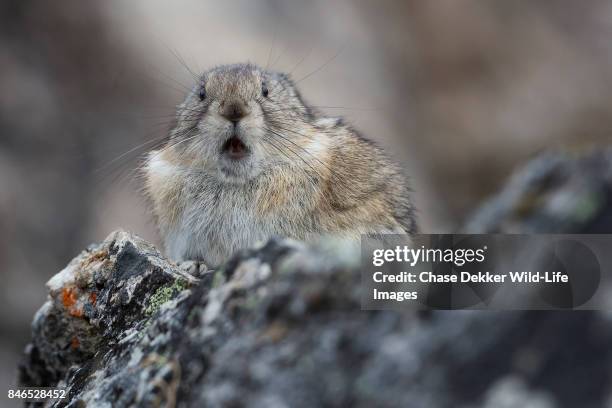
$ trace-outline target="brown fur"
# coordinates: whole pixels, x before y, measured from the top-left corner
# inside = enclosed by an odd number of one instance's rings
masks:
[[[300,239],[307,239],[322,234],[335,234],[356,239],[362,234],[415,233],[414,212],[406,182],[398,167],[387,158],[383,151],[338,120],[321,117],[305,105],[291,81],[285,75],[264,71],[252,65],[233,65],[216,68],[204,74],[202,80],[179,109],[177,124],[166,147],[151,154],[146,170],[147,188],[169,255],[178,259],[200,259],[212,264],[220,263],[235,250],[252,244],[271,235],[282,235]],[[237,138],[242,141],[248,154],[243,160],[229,160],[226,151],[230,138]],[[227,102],[245,106],[245,117],[232,124],[223,117],[223,107]],[[270,88],[270,96],[265,98],[261,94],[262,83]]]

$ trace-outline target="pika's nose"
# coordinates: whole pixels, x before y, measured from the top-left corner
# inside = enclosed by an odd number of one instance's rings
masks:
[[[234,123],[236,123],[249,114],[249,111],[247,107],[243,102],[239,101],[233,101],[224,103],[220,107],[220,114],[228,120]]]

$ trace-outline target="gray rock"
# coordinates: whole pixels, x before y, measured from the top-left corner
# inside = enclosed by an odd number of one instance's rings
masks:
[[[541,155],[516,172],[499,194],[491,199],[478,209],[467,223],[462,232],[475,233],[612,233],[612,146],[585,154],[565,152],[548,152]]]
[[[604,313],[474,312],[399,313],[390,311],[368,312],[360,310],[360,276],[356,248],[331,240],[312,247],[280,238],[239,253],[218,271],[167,262],[153,247],[133,235],[120,231],[82,253],[48,283],[49,299],[34,317],[32,343],[27,347],[20,373],[21,386],[66,387],[68,399],[46,403],[51,407],[215,407],[238,406],[263,407],[495,407],[602,407],[610,400],[612,345],[612,320]],[[554,184],[563,190],[603,185],[604,173],[595,176],[586,171],[588,159],[548,159],[528,166],[527,172],[550,173],[570,167],[569,178],[581,175],[586,179]],[[490,207],[512,208],[499,197],[495,198],[475,225],[493,225],[486,213],[508,214]],[[540,177],[519,176],[509,188],[525,192],[529,183],[542,184]],[[594,165],[611,158],[610,153],[596,153]],[[529,219],[513,218],[514,226],[529,225]],[[516,196],[505,191],[500,197]],[[197,277],[188,272],[198,270]]]

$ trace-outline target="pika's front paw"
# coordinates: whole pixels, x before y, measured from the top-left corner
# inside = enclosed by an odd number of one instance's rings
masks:
[[[209,270],[207,266],[203,262],[195,260],[182,261],[178,266],[181,270],[195,277],[201,278],[206,274],[212,272],[212,270]]]

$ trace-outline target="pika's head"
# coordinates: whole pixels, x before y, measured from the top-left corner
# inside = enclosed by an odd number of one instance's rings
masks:
[[[281,162],[300,160],[304,149],[312,138],[301,130],[313,118],[310,110],[306,107],[294,85],[285,74],[268,71],[251,64],[222,65],[206,72],[178,109],[176,127],[172,130],[170,143],[182,154],[190,158],[191,163],[224,181],[232,183],[243,183],[255,177],[267,168]]]

